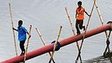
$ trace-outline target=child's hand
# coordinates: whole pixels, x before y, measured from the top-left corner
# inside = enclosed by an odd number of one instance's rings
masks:
[[[15,30],[14,26],[12,29]]]
[[[89,15],[87,16],[91,17],[91,15]]]
[[[28,36],[31,37],[31,35]]]

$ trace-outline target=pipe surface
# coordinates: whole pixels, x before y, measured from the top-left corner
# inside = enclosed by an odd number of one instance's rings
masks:
[[[40,55],[44,54],[53,50],[54,45],[53,44],[50,44],[46,45],[42,47],[27,53],[26,58],[26,60],[33,58]],[[90,30],[85,33],[85,38],[90,37],[94,35],[98,34],[107,30],[111,30],[110,29],[112,30],[112,28],[110,24],[104,24],[106,25],[102,25],[94,29]],[[72,36],[71,36],[67,38],[60,40],[59,43],[61,44],[61,48],[62,47],[75,42],[81,40],[83,37],[84,33],[81,34]],[[22,56],[16,56],[14,57],[1,62],[0,63],[18,63],[23,61],[24,59],[24,55]]]

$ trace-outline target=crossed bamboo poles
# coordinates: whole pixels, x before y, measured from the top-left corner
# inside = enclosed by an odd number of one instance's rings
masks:
[[[75,35],[75,31],[72,23],[71,20],[69,13],[67,9],[67,7],[65,7],[65,9],[68,19],[69,22],[73,33],[73,35]],[[76,45],[77,46],[79,53],[80,51],[79,45],[77,40]],[[80,56],[80,61],[82,61],[82,59],[80,55],[79,58]]]
[[[96,3],[94,3],[95,8],[96,7],[100,20],[103,26],[103,21],[101,17],[100,13],[98,9],[98,5],[97,7]],[[11,9],[11,4],[9,3],[10,14],[11,18],[12,28],[13,26],[13,22]],[[80,54],[81,52],[80,51],[82,47],[81,45],[79,49],[79,46],[77,44],[77,47],[79,51],[79,53],[77,59],[79,56],[81,61],[81,57]],[[51,56],[51,59],[54,63],[53,59],[53,56],[52,55],[54,55],[54,52],[51,54],[52,53],[48,54]],[[15,42],[15,38],[14,40],[15,48],[16,54],[17,56],[17,50]],[[108,38],[106,30],[105,32],[106,38]],[[83,43],[85,36],[83,36],[82,43]],[[15,37],[15,33],[13,31],[13,36]],[[56,44],[55,42],[54,48],[53,52],[54,50],[55,52],[55,46]],[[73,28],[72,30],[74,35],[75,35]],[[58,41],[57,39],[56,43],[57,42]],[[95,1],[97,0],[93,0]],[[65,9],[66,9],[66,8],[65,7]],[[68,17],[69,19],[69,16]],[[87,30],[87,29],[86,28],[86,30]],[[86,31],[85,32],[86,34]],[[44,45],[45,45],[45,44],[44,43]]]
[[[46,45],[44,39],[43,39],[41,34],[39,30],[40,29],[35,28],[37,33],[38,33],[38,35],[42,42],[44,46]],[[50,57],[51,57],[51,59],[53,62],[54,63],[55,63],[54,59],[53,58],[54,57],[52,57],[50,52],[48,52]]]
[[[106,41],[106,45],[107,45],[103,54],[105,57],[106,52],[107,54],[107,49],[110,54],[110,48],[109,47],[110,41],[109,40],[111,33],[111,31],[109,31],[108,35],[106,30],[105,32],[105,35],[107,40]],[[97,5],[95,1],[95,5],[99,18],[102,25],[104,24],[103,21],[103,19],[101,15],[100,10],[99,10]],[[112,63],[111,57],[110,60]],[[110,23],[110,25],[111,25],[111,24]]]
[[[77,63],[79,58],[81,55],[81,51],[85,37],[86,32],[89,25],[90,21],[94,8],[96,0],[94,0],[93,6],[91,10],[89,18],[87,22],[86,28],[84,32],[84,35],[82,35],[83,38],[82,39],[79,51],[78,55],[76,59],[75,63]],[[82,63],[82,61],[80,62]]]
[[[16,55],[18,55],[17,49],[17,45],[16,42],[15,33],[13,29],[14,25],[13,23],[12,14],[11,3],[9,3],[9,9],[11,21],[12,29],[13,33],[14,43]],[[53,58],[53,56],[55,52],[56,45],[59,39],[61,32],[62,26],[60,26],[60,28],[57,39],[54,45],[53,52],[51,53],[49,52],[50,57],[51,57],[49,61],[49,63],[51,63],[51,59],[53,62],[54,63],[55,63],[55,62]],[[26,54],[28,50],[29,42],[30,42],[29,39],[30,41],[30,36],[28,36],[27,44],[25,49],[24,60],[23,62],[25,63],[26,58],[27,60],[26,55],[28,54]],[[45,45],[45,41],[43,40],[42,36],[37,28],[36,29],[36,30],[43,44],[44,45]],[[32,25],[30,25],[29,34],[31,34],[31,31]]]
[[[96,4],[96,0],[94,0],[93,6],[91,12],[87,23],[86,28],[84,35],[82,35],[83,37],[80,47],[80,49],[78,43],[76,41],[77,47],[79,52],[77,57],[75,61],[75,63],[77,63],[79,58],[80,58],[80,62],[82,63],[81,54],[80,56],[82,47],[84,41],[85,35],[86,32],[89,25],[90,21],[93,11],[93,10],[95,6],[99,15],[98,9],[96,8],[98,8]],[[65,8],[69,21],[72,29],[73,34],[75,35],[71,21],[70,17],[68,13],[67,8]],[[101,18],[99,19],[101,20]],[[103,21],[101,21],[101,22],[102,22]]]
[[[53,58],[56,48],[58,41],[59,40],[62,29],[62,26],[60,26],[60,27],[56,41],[55,41],[52,53],[50,52],[48,52],[50,57],[49,63],[51,63],[51,61],[54,63],[55,63],[54,59]],[[37,33],[38,33],[39,36],[43,44],[44,45],[45,45],[45,41],[44,41],[40,32],[39,29],[35,28]]]
[[[75,63],[77,63],[78,59],[80,58],[81,63],[82,63],[81,57],[80,53],[81,55],[81,50],[84,40],[86,31],[89,25],[90,19],[92,15],[94,7],[96,7],[97,12],[101,23],[103,26],[103,20],[97,5],[96,2],[96,0],[94,0],[94,3],[91,11],[90,16],[87,23],[86,28],[84,35],[82,35],[83,37],[80,48],[77,46],[79,52],[77,57]],[[72,26],[72,31],[74,32],[73,28],[70,17],[67,11],[67,8],[65,8],[68,18],[70,22],[71,28]],[[104,52],[104,55],[108,49],[109,53],[110,51],[110,49],[108,43]],[[107,39],[107,42],[110,36],[110,32],[111,33],[110,31],[108,36],[107,37],[107,32],[105,30],[105,34]],[[74,33],[73,32],[73,34],[74,34]],[[110,61],[111,61],[111,60],[110,59]]]

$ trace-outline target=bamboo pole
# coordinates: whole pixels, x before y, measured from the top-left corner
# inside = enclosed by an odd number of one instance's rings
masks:
[[[24,59],[24,63],[25,63],[27,56],[28,46],[29,46],[31,35],[30,37],[31,33],[32,25],[30,25],[29,32],[27,33],[29,33],[26,46],[25,50]]]
[[[39,36],[44,46],[45,46],[45,41],[44,41],[40,32],[39,29],[35,28],[37,33],[38,33]],[[52,57],[50,52],[48,52],[50,57],[52,58],[50,59],[54,62],[52,63],[56,63],[55,62],[53,58],[54,57]]]
[[[9,3],[9,9],[11,21],[12,33],[13,31],[13,37],[15,49],[16,55],[18,55],[17,48],[16,40],[15,35],[15,31],[14,33],[13,27],[14,27],[12,14],[11,3]]]
[[[54,47],[52,52],[51,57],[49,61],[49,63],[50,63],[51,59],[52,58],[53,58],[55,52],[56,46],[60,37],[61,32],[62,30],[62,26],[60,26],[60,27],[57,38],[54,44]]]
[[[70,16],[68,12],[67,7],[65,7],[65,10],[70,24],[73,34],[74,35],[75,35],[75,31],[72,23],[71,20]],[[79,47],[79,45],[77,41],[76,40],[76,44],[77,46],[78,52],[80,52]],[[80,54],[80,61],[82,61],[81,56]]]
[[[99,10],[97,5],[95,1],[95,5],[99,18],[102,25],[104,24],[103,21],[103,19],[101,15],[100,10]],[[107,34],[107,31],[105,31],[105,35],[107,39],[109,38]],[[103,54],[105,54],[107,50],[108,46],[107,46]]]
[[[92,7],[90,15],[87,23],[86,28],[84,32],[84,35],[82,35],[83,37],[80,48],[80,52],[82,48],[82,47],[85,37],[87,29],[89,25],[90,21],[94,8],[96,0],[94,0],[93,7]],[[77,56],[76,60],[78,60],[81,53],[79,52],[78,56]]]
[[[44,46],[43,46],[39,48],[37,48],[37,49],[27,53],[27,59],[26,60],[36,57],[37,57],[41,55],[49,52],[53,50],[54,46],[53,44],[49,44]],[[102,25],[93,29],[87,31],[85,37],[86,38],[96,35],[105,31],[106,30],[112,30],[112,27],[108,24],[104,24],[102,27]],[[81,33],[82,34],[78,35],[73,36],[75,35],[71,36],[67,37],[68,38],[64,38],[61,40],[59,40],[59,42],[62,48],[63,47],[67,45],[71,44],[77,41],[82,40],[83,36],[81,35],[85,33]],[[24,56],[17,56],[10,58],[6,60],[0,62],[1,63],[18,63],[24,60]]]

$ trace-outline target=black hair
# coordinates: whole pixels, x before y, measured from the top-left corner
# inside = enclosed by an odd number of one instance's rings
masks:
[[[18,26],[20,27],[23,23],[23,21],[21,20],[18,21]]]
[[[78,5],[82,5],[82,2],[80,1],[79,0]]]

